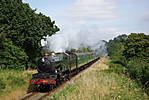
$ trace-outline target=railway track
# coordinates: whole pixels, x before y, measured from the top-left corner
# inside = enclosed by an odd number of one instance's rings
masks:
[[[63,82],[62,84],[50,91],[45,93],[35,92],[29,93],[18,99],[16,100],[43,100],[44,98],[53,94],[57,91],[58,91],[68,84],[69,84],[69,82],[78,76],[84,71],[85,71],[85,69],[89,68],[89,67],[95,63],[95,62],[99,60],[99,58],[96,59],[84,65],[79,68],[79,72],[71,77],[70,80]]]

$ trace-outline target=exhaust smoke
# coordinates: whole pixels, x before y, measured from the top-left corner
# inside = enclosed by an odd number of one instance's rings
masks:
[[[101,53],[106,54],[106,49],[105,42],[103,42],[101,38],[102,38],[100,34],[95,32],[87,31],[81,31],[77,32],[64,32],[60,33],[60,32],[56,34],[49,37],[50,36],[45,37],[46,41],[42,40],[41,42],[42,46],[46,46],[50,51],[55,52],[65,52],[67,50],[74,49],[78,49],[83,46],[84,47],[89,47],[93,49],[97,54]]]

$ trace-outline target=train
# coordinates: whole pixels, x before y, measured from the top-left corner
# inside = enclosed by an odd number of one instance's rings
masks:
[[[29,87],[27,92],[29,93],[32,92],[38,92],[36,91],[45,92],[51,90],[61,84],[65,81],[69,80],[71,76],[72,76],[78,73],[84,64],[86,64],[93,60],[98,58],[98,57],[95,53],[91,52],[76,53],[72,52],[61,52],[57,53],[51,52],[45,52],[44,50],[43,54],[43,58],[42,56],[37,62],[37,73],[33,74],[31,80],[29,80]]]

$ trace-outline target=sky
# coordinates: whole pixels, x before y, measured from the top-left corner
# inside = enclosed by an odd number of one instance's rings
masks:
[[[23,0],[24,3],[29,3],[30,7],[37,10],[36,12],[38,13],[40,12],[50,17],[51,19],[56,21],[56,24],[60,29],[62,33],[70,33],[69,36],[72,33],[87,33],[83,35],[94,34],[92,35],[96,37],[100,37],[97,39],[105,39],[107,40],[121,34],[128,34],[133,32],[137,32],[138,33],[142,32],[146,34],[149,34],[149,0]]]

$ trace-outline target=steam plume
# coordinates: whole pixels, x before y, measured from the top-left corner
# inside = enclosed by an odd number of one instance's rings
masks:
[[[42,44],[43,44],[48,47],[50,51],[59,52],[65,52],[67,50],[74,49],[78,49],[83,45],[85,47],[90,47],[96,51],[98,51],[98,52],[102,50],[103,53],[103,51],[106,52],[106,50],[105,43],[104,43],[100,40],[102,40],[101,38],[103,37],[99,34],[94,32],[88,31],[81,31],[77,32],[73,33],[75,32],[59,33],[58,33],[49,37],[46,37],[46,43],[45,41],[43,42],[42,40]],[[99,50],[96,49],[101,49]]]

